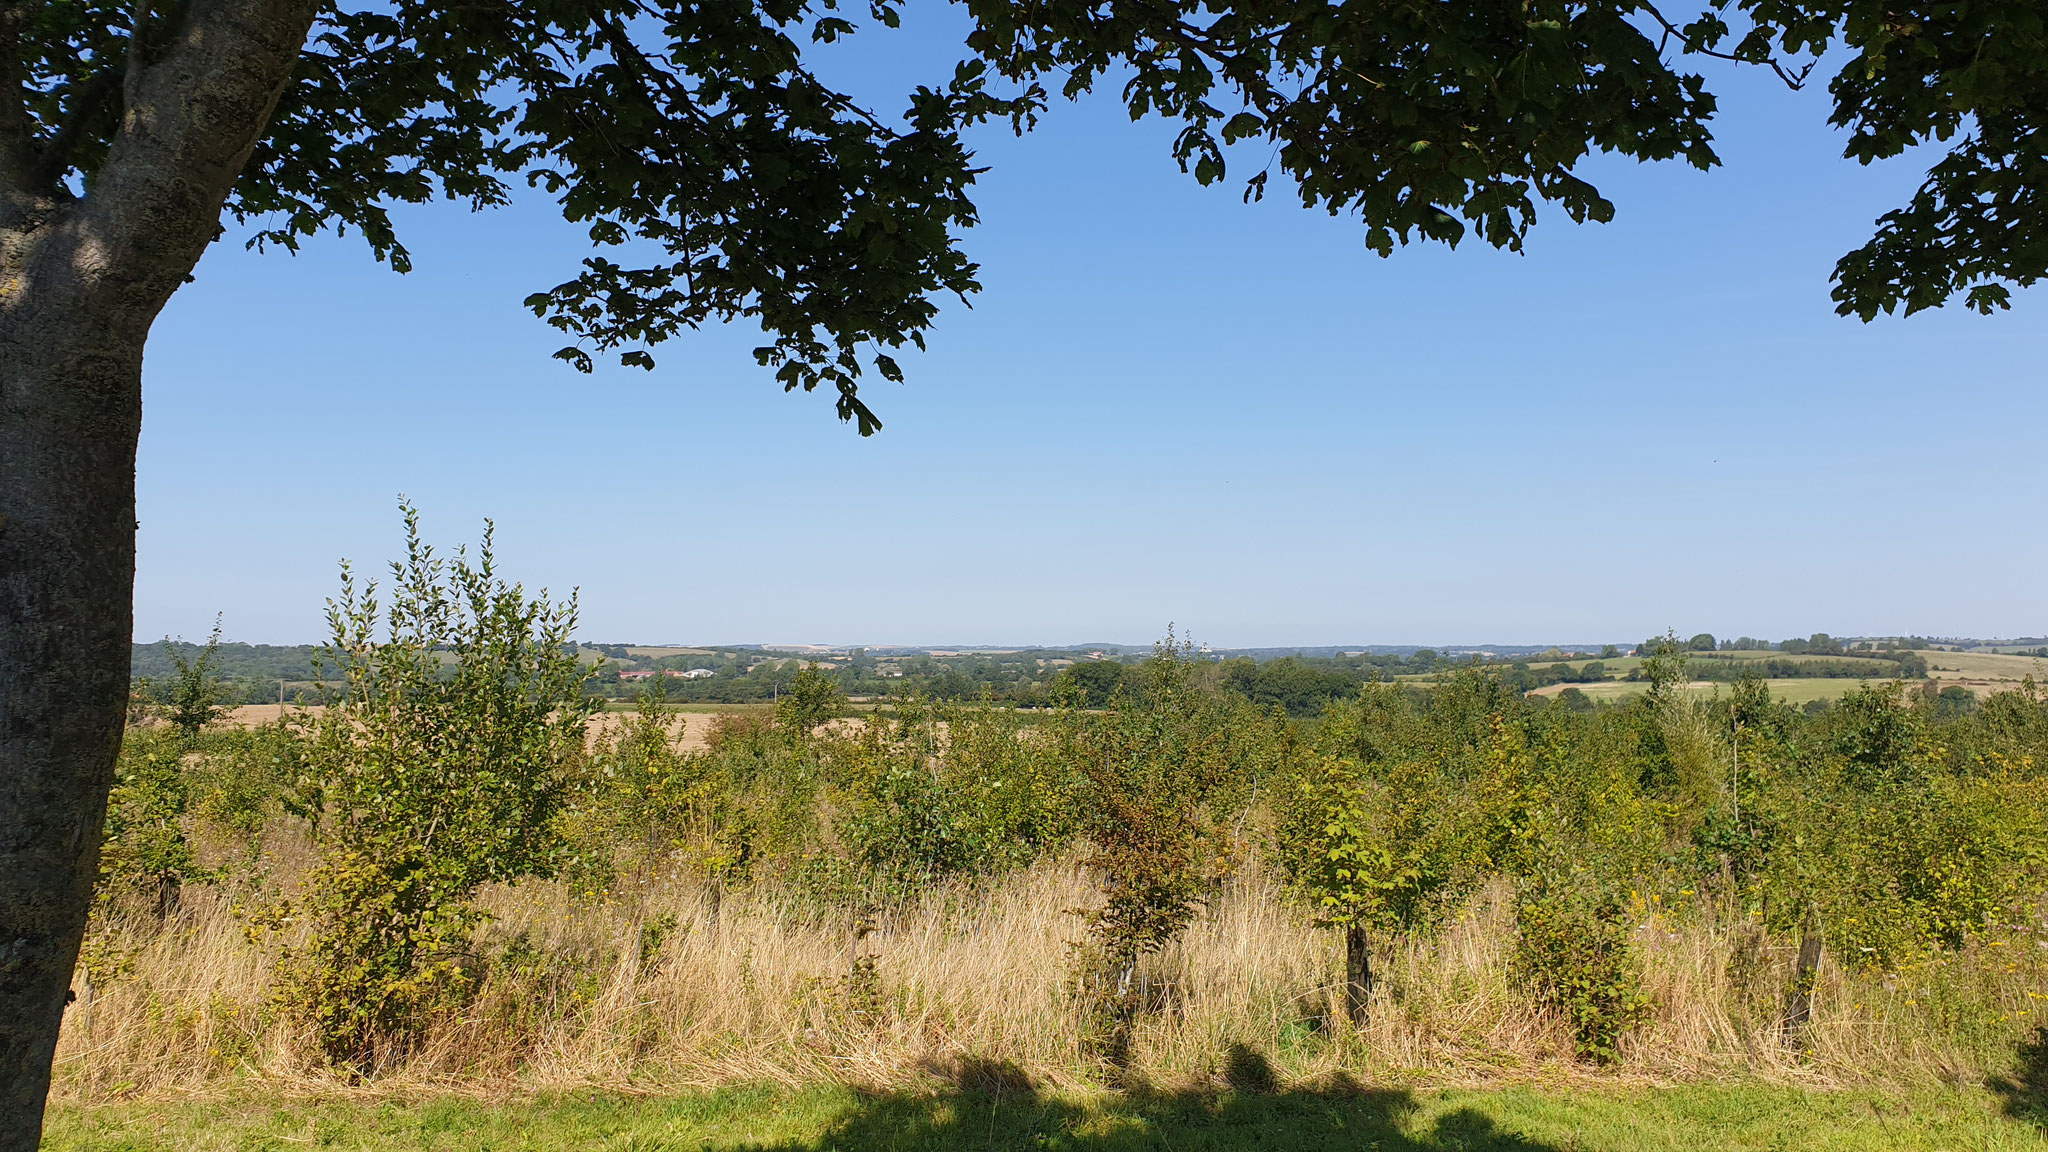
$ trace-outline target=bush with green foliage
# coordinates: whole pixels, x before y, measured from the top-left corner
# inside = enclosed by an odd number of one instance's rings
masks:
[[[218,617],[207,642],[194,656],[189,658],[167,638],[161,644],[175,671],[165,690],[163,713],[167,721],[187,738],[193,738],[227,711],[227,700],[230,694],[215,666],[220,645],[221,623]]]
[[[787,693],[780,698],[775,709],[776,723],[795,738],[807,738],[821,725],[846,713],[848,705],[845,695],[834,681],[820,672],[816,663],[812,662],[800,669],[792,680]]]
[[[1103,707],[1114,697],[1130,670],[1127,666],[1115,660],[1098,660],[1079,661],[1061,672],[1054,679],[1054,691],[1068,693],[1071,700],[1078,705],[1090,707]]]
[[[938,702],[912,697],[888,712],[869,713],[852,737],[832,743],[824,751],[835,814],[830,832],[849,867],[877,903],[898,903],[938,879],[959,875],[990,877],[1026,865],[1065,844],[1076,832],[1078,776],[1052,755],[1047,741],[1028,729],[1022,715],[986,696],[976,703]]]
[[[1373,981],[1370,935],[1427,931],[1456,909],[1490,872],[1496,828],[1485,790],[1489,777],[1473,746],[1457,737],[1456,726],[1440,723],[1456,709],[1452,698],[1473,690],[1471,679],[1485,675],[1467,671],[1440,685],[1427,696],[1388,684],[1368,685],[1356,699],[1330,704],[1289,790],[1281,796],[1278,827],[1280,860],[1294,884],[1308,896],[1321,922],[1344,930],[1346,959],[1345,1013],[1355,1026],[1365,1024]],[[1498,677],[1478,690],[1497,690]]]
[[[142,728],[128,733],[116,765],[116,783],[110,794],[100,859],[100,886],[102,898],[129,892],[147,897],[160,919],[176,909],[183,884],[207,875],[199,865],[186,826],[193,791],[185,765],[191,741],[179,727]]]
[[[1762,804],[1774,832],[1768,861],[1758,881],[1774,927],[1812,926],[1844,965],[1886,968],[1939,951],[1960,948],[2011,913],[2029,892],[2038,891],[2048,829],[2048,796],[2030,758],[2008,759],[1997,751],[1957,758],[1944,741],[1959,737],[1968,745],[1987,727],[1968,714],[1949,717],[1942,731],[1930,730],[1930,718],[1905,705],[1899,684],[1864,686],[1812,723],[1817,736]],[[2028,703],[2015,699],[1985,710],[2006,717],[2024,717]]]
[[[1578,1056],[1604,1064],[1619,1058],[1623,1038],[1649,1019],[1652,1004],[1642,989],[1640,967],[1631,939],[1631,920],[1621,898],[1601,879],[1579,871],[1564,869],[1542,871],[1517,887],[1517,968],[1543,1002],[1562,1014],[1570,1028]]]
[[[1054,724],[1062,755],[1080,768],[1084,833],[1093,848],[1086,862],[1098,878],[1104,903],[1088,914],[1091,936],[1079,973],[1083,1000],[1100,1021],[1096,1031],[1101,1052],[1114,1067],[1127,1060],[1131,1024],[1139,1006],[1137,974],[1139,959],[1171,942],[1211,897],[1242,851],[1238,818],[1273,767],[1280,744],[1275,722],[1217,684],[1213,666],[1198,665],[1170,633],[1151,658],[1135,668],[1101,712],[1066,709]]]
[[[576,621],[575,603],[529,598],[497,576],[489,527],[473,560],[463,549],[446,561],[421,541],[416,513],[405,505],[406,559],[394,564],[390,605],[380,607],[375,583],[360,588],[344,563],[341,598],[329,603],[330,647],[343,688],[318,723],[292,800],[315,830],[321,854],[295,899],[272,910],[269,923],[303,922],[310,931],[306,943],[288,948],[279,965],[281,1004],[311,1028],[328,1060],[363,1073],[403,1052],[429,1012],[459,1002],[475,984],[471,931],[485,916],[471,901],[481,885],[551,874],[566,856],[558,825],[572,767],[582,754],[586,705],[580,689],[586,675],[568,642]]]
[[[689,752],[680,747],[683,715],[665,710],[661,682],[656,680],[642,695],[634,715],[614,731],[596,741],[578,779],[562,823],[570,844],[563,875],[576,890],[591,894],[616,892],[623,883],[643,890],[662,878],[680,873],[719,883],[746,861],[749,847],[748,824],[733,801],[738,790],[724,776],[734,758],[713,752]]]

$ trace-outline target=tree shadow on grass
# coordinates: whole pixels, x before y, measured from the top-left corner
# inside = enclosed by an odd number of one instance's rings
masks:
[[[2002,1098],[2005,1112],[2014,1118],[2029,1121],[2048,1131],[2048,1027],[2037,1027],[2032,1038],[2017,1045],[2015,1068],[2010,1076],[1996,1077],[1989,1081],[1990,1089]]]
[[[1367,1089],[1343,1083],[1315,1090],[1277,1089],[1270,1066],[1256,1053],[1234,1048],[1226,1057],[1222,1077],[1230,1087],[1211,1092],[1159,1093],[1138,1086],[1119,1095],[1085,1104],[1038,1093],[1019,1069],[1003,1063],[962,1060],[948,1077],[957,1088],[934,1094],[877,1094],[865,1096],[817,1139],[778,1145],[778,1152],[999,1152],[1028,1149],[1038,1152],[1196,1152],[1252,1149],[1279,1152],[1355,1149],[1382,1152],[1562,1152],[1557,1148],[1499,1128],[1492,1119],[1472,1109],[1456,1109],[1416,1123],[1421,1107],[1409,1091]]]

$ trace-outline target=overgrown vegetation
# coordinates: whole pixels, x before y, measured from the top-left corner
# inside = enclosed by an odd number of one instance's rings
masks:
[[[1499,670],[1463,666],[1428,681],[1371,682],[1305,718],[1232,687],[1238,672],[1169,639],[1105,685],[1070,680],[1041,708],[917,697],[855,713],[825,670],[802,668],[774,710],[726,715],[691,743],[654,681],[634,713],[591,727],[569,604],[529,597],[497,575],[491,550],[437,557],[407,510],[408,546],[385,603],[349,575],[330,611],[336,701],[319,716],[247,730],[144,716],[123,750],[84,999],[65,1039],[79,1090],[212,1079],[236,1068],[344,1077],[535,1076],[591,1080],[897,1077],[953,1059],[1000,1059],[1054,1082],[1203,1075],[1215,1053],[1249,1044],[1288,1076],[1556,1061],[1683,1070],[1764,1066],[1846,1076],[1999,1067],[2048,1008],[2041,898],[2048,889],[2048,698],[2030,682],[1964,710],[1894,684],[1864,686],[1818,713],[1782,704],[1754,677],[1704,700],[1684,693],[1688,646],[1669,636],[1640,658],[1647,694],[1591,710],[1521,694]]]

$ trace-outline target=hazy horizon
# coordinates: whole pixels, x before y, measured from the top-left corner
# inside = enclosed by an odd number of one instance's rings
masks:
[[[943,642],[852,641],[650,640],[578,636],[575,641],[583,646],[622,645],[633,647],[689,649],[739,648],[781,651],[800,656],[805,650],[842,652],[857,649],[881,651],[955,650],[964,652],[1121,650],[1125,652],[1148,649],[1164,638],[1147,641],[1088,640],[1070,643],[1008,643],[1001,641]],[[1652,634],[1627,639],[1588,640],[1482,641],[1440,640],[1436,641],[1290,642],[1219,645],[1182,635],[1199,647],[1225,652],[1338,650],[1351,652],[1422,649],[1453,651],[1492,649],[1557,648],[1566,651],[1596,651],[1608,644],[1627,650]],[[1998,636],[1933,635],[1911,631],[1832,635],[1835,640],[1849,641],[1916,638],[1937,643],[1965,641],[1983,644],[2006,645],[2046,638],[2020,633]],[[289,647],[324,644],[321,638],[277,641],[248,641],[223,633],[222,642]],[[1733,640],[1746,637],[1775,644],[1787,639],[1805,639],[1809,636],[1758,636],[1737,632],[1715,635],[1718,640]],[[205,634],[198,636],[134,637],[134,644],[147,645],[169,640],[194,643],[204,642]],[[1683,641],[1698,632],[1676,634]]]

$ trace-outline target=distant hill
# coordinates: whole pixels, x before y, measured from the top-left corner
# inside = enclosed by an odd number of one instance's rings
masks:
[[[1044,704],[1060,671],[1078,663],[1133,664],[1150,654],[1152,645],[1082,644],[1063,647],[743,645],[678,646],[583,642],[577,655],[593,667],[592,693],[627,700],[656,686],[676,703],[742,703],[777,699],[802,667],[814,663],[852,696],[871,697],[919,692],[952,700],[991,691],[998,699]],[[1587,695],[1640,691],[1638,661],[1625,655],[1634,645],[1584,645],[1323,645],[1204,649],[1204,658],[1231,662],[1231,683],[1254,698],[1306,715],[1371,678],[1424,679],[1475,660],[1501,668],[1517,689],[1560,692],[1568,681]],[[2029,674],[2048,679],[2048,653],[2025,637],[1996,644],[1959,638],[1915,639],[1873,652],[1863,637],[1832,639],[1826,657],[1786,650],[1794,645],[1693,652],[1689,675],[1694,680],[1718,682],[1750,671],[1780,682],[1826,678],[1843,685],[1854,680],[1929,677],[1985,694]],[[280,691],[316,694],[318,645],[222,643],[213,664],[235,701],[274,702]],[[177,674],[172,652],[194,661],[204,646],[187,641],[133,644],[130,675],[160,695]]]
[[[308,682],[316,678],[313,662],[319,645],[257,645],[223,642],[218,646],[214,666],[223,678],[232,681],[271,681]],[[152,643],[135,643],[131,650],[131,677],[156,682],[167,681],[176,675],[176,665],[166,648],[166,641]],[[168,644],[188,661],[197,659],[204,646],[197,643],[173,641]]]

